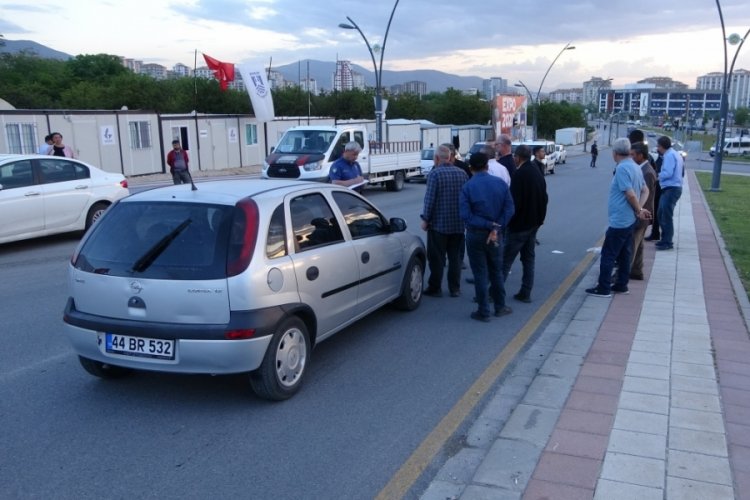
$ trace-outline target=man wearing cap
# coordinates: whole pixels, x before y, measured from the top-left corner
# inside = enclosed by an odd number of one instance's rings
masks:
[[[190,177],[188,169],[189,160],[187,152],[181,148],[180,140],[173,140],[172,145],[173,149],[168,153],[166,161],[170,168],[170,172],[172,176],[174,185],[182,184],[186,184],[190,183]]]
[[[472,178],[462,186],[459,201],[460,216],[466,227],[466,241],[467,253],[475,282],[475,295],[478,309],[470,314],[471,319],[484,322],[490,322],[490,313],[488,293],[488,284],[492,296],[494,307],[494,316],[499,317],[509,314],[513,311],[505,305],[505,292],[502,273],[502,232],[514,212],[513,199],[505,182],[488,174],[488,158],[486,154],[479,152],[472,155],[469,161],[473,174]]]
[[[330,168],[329,178],[332,184],[348,187],[363,183],[364,179],[362,175],[361,167],[357,161],[358,156],[362,148],[356,141],[352,141],[345,144],[342,156],[333,163]],[[355,190],[361,191],[362,185]]]

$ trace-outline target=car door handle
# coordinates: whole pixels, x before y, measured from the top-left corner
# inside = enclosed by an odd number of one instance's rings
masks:
[[[369,252],[366,251],[361,254],[361,259],[362,263],[366,264],[368,263],[370,259],[370,255]]]
[[[76,190],[81,190],[88,189],[88,186],[86,185],[80,185],[75,187]]]
[[[42,193],[38,192],[28,192],[23,195],[27,197],[35,196],[38,196]]]

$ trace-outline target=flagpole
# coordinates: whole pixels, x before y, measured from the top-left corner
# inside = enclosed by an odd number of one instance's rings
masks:
[[[197,88],[197,49],[195,49],[194,52],[194,107],[194,111],[198,112],[197,111],[197,97],[198,93]]]

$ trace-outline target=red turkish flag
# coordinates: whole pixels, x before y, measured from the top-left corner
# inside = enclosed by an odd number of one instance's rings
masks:
[[[235,75],[234,63],[227,63],[219,61],[203,53],[203,56],[207,65],[214,73],[215,78],[219,81],[221,90],[226,90],[228,87],[228,82],[234,81]]]

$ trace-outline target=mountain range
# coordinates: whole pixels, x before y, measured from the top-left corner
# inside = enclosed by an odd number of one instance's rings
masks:
[[[422,81],[426,83],[428,92],[443,92],[449,88],[453,88],[459,90],[482,89],[482,78],[474,76],[461,76],[434,70],[424,70],[396,71],[384,69],[382,73],[382,85],[385,89],[392,85],[405,83],[409,81]],[[308,77],[315,79],[319,89],[331,89],[337,62],[316,61],[307,59],[294,63],[278,66],[273,66],[272,69],[281,73],[287,81],[297,82]],[[42,58],[64,60],[69,59],[73,56],[30,40],[6,40],[4,46],[0,46],[0,53],[19,53],[24,51],[35,54]],[[376,83],[374,70],[354,64],[350,65],[354,71],[361,73],[364,77],[366,85],[374,87]]]
[[[410,81],[424,81],[427,85],[427,92],[443,92],[449,88],[461,90],[477,89],[481,91],[483,78],[473,76],[460,76],[433,70],[392,71],[384,69],[382,73],[382,86],[386,88],[392,85],[404,83]],[[280,72],[286,80],[297,82],[308,78],[308,72],[310,78],[315,79],[319,88],[331,89],[337,62],[329,62],[313,60],[303,60],[295,63],[279,66],[272,66],[273,70]],[[353,70],[363,75],[367,86],[375,87],[376,82],[374,69],[369,69],[352,63]]]

